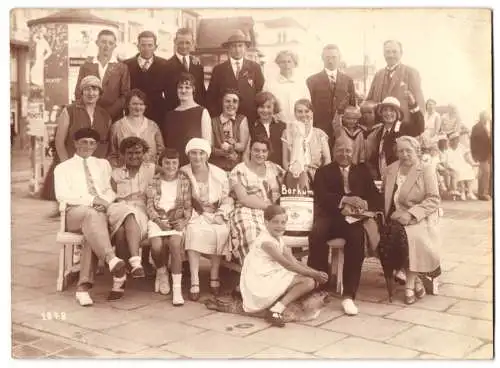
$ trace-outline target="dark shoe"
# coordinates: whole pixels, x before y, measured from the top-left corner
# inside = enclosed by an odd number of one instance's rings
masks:
[[[198,301],[200,297],[200,292],[199,285],[192,285],[190,290],[189,295],[190,300],[194,301]],[[193,293],[193,289],[195,290]]]
[[[141,264],[144,271],[145,275],[147,279],[154,279],[156,274],[156,270],[154,266],[148,262],[145,262]]]
[[[266,318],[267,321],[272,325],[278,327],[285,327],[285,322],[282,314],[281,313],[268,311]]]
[[[232,298],[236,300],[242,300],[242,296],[240,291],[238,289],[234,289],[231,294]]]
[[[220,280],[218,279],[211,279],[210,282],[210,288],[211,292],[214,296],[218,296],[220,293]]]
[[[120,260],[116,262],[112,268],[110,268],[110,273],[115,277],[120,278],[124,276],[126,272],[126,264],[123,260],[119,259]]]
[[[145,272],[142,266],[132,269],[131,274],[131,276],[135,279],[140,278],[144,278],[145,276]]]

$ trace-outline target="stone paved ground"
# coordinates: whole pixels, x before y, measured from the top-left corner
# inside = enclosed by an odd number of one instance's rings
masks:
[[[491,359],[493,355],[493,332],[492,223],[491,202],[444,202],[442,266],[444,272],[441,278],[440,295],[427,297],[409,307],[402,302],[403,290],[399,290],[392,304],[388,303],[380,266],[374,259],[365,262],[359,295],[360,314],[355,317],[343,316],[338,298],[329,303],[316,320],[305,323],[290,323],[284,329],[272,328],[263,320],[209,311],[202,303],[187,302],[183,308],[173,308],[170,298],[152,294],[152,285],[143,281],[130,285],[124,300],[110,303],[105,300],[111,279],[106,275],[100,276],[92,293],[95,303],[92,308],[81,308],[74,299],[74,285],[61,294],[55,291],[58,249],[54,241],[59,221],[45,218],[54,210],[54,204],[27,197],[25,183],[13,183],[12,205],[12,355],[17,358],[54,357],[78,357],[247,358],[372,358],[437,359],[444,358]]]

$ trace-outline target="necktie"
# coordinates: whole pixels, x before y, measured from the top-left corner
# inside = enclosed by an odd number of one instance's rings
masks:
[[[344,190],[346,194],[349,193],[350,193],[348,179],[348,175],[349,173],[347,168],[341,168],[342,176],[343,176],[343,180]]]
[[[387,166],[387,163],[385,153],[385,141],[388,135],[388,131],[384,129],[383,132],[381,139],[380,145],[379,156],[379,167],[381,176],[383,175]]]
[[[98,194],[93,180],[89,169],[87,159],[83,159],[83,163],[86,180],[88,190],[89,194],[93,196],[97,196]]]
[[[238,61],[235,62],[236,66],[236,79],[240,78],[239,77],[240,71],[241,71],[240,62]]]
[[[329,75],[329,80],[331,89],[334,90],[335,88],[336,81],[334,76],[333,75]]]
[[[189,71],[189,68],[186,56],[183,56],[183,64],[186,71]]]
[[[149,68],[150,64],[150,60],[148,59],[146,59],[142,67],[143,72],[144,71],[147,71]]]

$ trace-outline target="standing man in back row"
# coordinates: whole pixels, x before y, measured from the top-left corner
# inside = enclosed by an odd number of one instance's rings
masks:
[[[227,90],[237,90],[241,97],[239,105],[238,113],[246,116],[249,124],[253,124],[257,117],[255,98],[257,94],[262,91],[264,84],[264,77],[260,65],[253,61],[245,58],[247,49],[251,44],[250,39],[240,30],[238,30],[229,37],[227,41],[222,44],[223,48],[228,49],[229,56],[228,60],[214,67],[207,93],[207,107],[212,117],[216,117],[220,115],[222,111],[222,99]]]
[[[402,122],[409,123],[411,114],[406,91],[411,92],[415,99],[420,111],[425,111],[424,97],[422,92],[419,72],[415,69],[407,65],[401,64],[401,59],[403,51],[402,45],[399,41],[389,40],[384,43],[384,56],[387,66],[376,73],[367,96],[365,100],[372,100],[378,103],[384,101],[386,97],[394,97],[401,102],[401,109],[403,113]]]
[[[138,89],[145,93],[147,98],[147,108],[144,115],[158,124],[162,123],[165,113],[165,100],[164,96],[165,90],[165,81],[167,78],[167,60],[154,54],[157,48],[157,37],[152,31],[143,31],[138,36],[138,47],[139,53],[133,57],[124,61],[128,68],[130,75],[130,83],[131,89]]]
[[[89,58],[80,68],[75,90],[75,97],[80,95],[80,83],[85,76],[92,75],[98,77],[102,84],[102,93],[98,101],[98,105],[105,109],[111,117],[113,123],[123,117],[123,112],[126,96],[130,90],[130,76],[127,66],[123,63],[119,62],[114,54],[117,39],[114,33],[110,30],[105,29],[99,32],[96,43],[98,48],[98,53],[96,57]]]
[[[195,79],[194,101],[205,108],[205,101],[206,89],[204,83],[204,72],[203,67],[198,59],[190,54],[194,48],[195,43],[193,31],[188,28],[181,28],[177,30],[174,42],[175,44],[175,54],[171,58],[167,60],[166,71],[166,85],[165,90],[166,96],[166,112],[173,110],[180,104],[177,91],[177,84],[179,76],[183,73],[190,73]],[[161,122],[165,119],[163,115]]]
[[[333,120],[337,114],[343,114],[345,108],[349,105],[356,106],[356,98],[353,80],[348,76],[338,70],[341,60],[341,54],[337,45],[330,44],[323,47],[322,58],[324,65],[324,69],[320,72],[309,77],[306,82],[310,92],[313,109],[313,120],[314,126],[323,130],[329,136],[331,146],[334,140],[333,127]]]

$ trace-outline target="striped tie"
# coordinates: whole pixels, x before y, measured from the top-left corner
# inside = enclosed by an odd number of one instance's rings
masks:
[[[87,186],[89,194],[93,196],[97,196],[98,194],[88,166],[87,159],[83,159],[83,163],[85,174]]]

